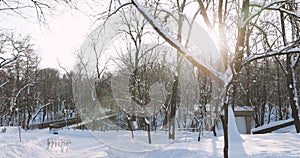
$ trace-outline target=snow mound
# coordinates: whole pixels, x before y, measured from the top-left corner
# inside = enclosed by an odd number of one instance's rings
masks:
[[[228,128],[229,142],[232,143],[237,143],[242,142],[244,141],[241,136],[238,130],[235,119],[233,110],[231,106],[229,106],[228,111]]]

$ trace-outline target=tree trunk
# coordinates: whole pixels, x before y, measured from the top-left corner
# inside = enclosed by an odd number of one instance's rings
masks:
[[[147,129],[148,137],[148,143],[151,144],[152,143],[151,138],[150,124],[150,123],[146,117],[145,116],[144,121]]]
[[[30,127],[30,121],[32,117],[32,113],[29,109],[27,112],[28,112],[28,116],[25,129],[29,129]],[[24,121],[25,123],[25,120]]]
[[[180,71],[182,56],[180,56],[180,52],[178,50],[177,55],[177,63],[175,72],[173,85],[172,90],[170,110],[171,110],[170,114],[169,123],[169,139],[171,139],[175,140],[175,125],[176,117],[175,119],[176,114],[177,102],[179,95],[179,79]],[[182,42],[182,33],[183,21],[184,17],[182,15],[184,9],[186,4],[186,1],[185,1],[180,5],[178,5],[178,27],[177,34],[177,40],[180,42]],[[178,2],[180,1],[177,1],[178,4],[179,4]],[[188,38],[187,40],[189,40]]]
[[[298,133],[300,133],[300,125],[298,113],[297,96],[297,91],[293,90],[296,89],[295,86],[297,84],[293,84],[296,82],[295,75],[295,70],[293,66],[292,68],[291,61],[291,55],[287,55],[287,70],[288,74],[287,79],[288,92],[290,104],[292,111],[292,116],[294,120],[296,131]]]
[[[232,65],[233,71],[238,72],[240,72],[242,66],[242,62],[244,53],[245,42],[246,32],[246,26],[242,26],[240,22],[239,24],[238,31],[238,37],[235,50],[236,54],[236,55],[233,60]],[[234,85],[229,85],[227,85],[226,90],[226,94],[223,109],[224,107],[224,126],[223,124],[224,132],[224,151],[223,149],[224,154],[224,158],[228,158],[229,145],[228,132],[228,113],[229,95],[228,88],[231,86],[232,86],[233,90],[233,93],[235,93],[236,89],[234,83],[230,83]],[[242,6],[242,13],[241,22],[243,22],[247,20],[249,12],[249,0],[244,0]],[[235,81],[236,77],[236,76],[234,73],[233,76],[232,81]],[[232,98],[232,102],[234,99],[236,98]]]
[[[283,114],[282,107],[281,94],[280,85],[281,87],[280,80],[279,70],[279,66],[278,64],[276,68],[277,74],[277,88],[278,98],[277,96],[278,104],[278,108],[279,120],[283,120]]]
[[[224,124],[223,122],[224,138],[224,148],[223,150],[224,154],[224,158],[228,158],[229,156],[228,152],[229,150],[229,146],[228,131],[228,103],[224,103],[224,118],[223,120]]]
[[[133,139],[134,137],[133,129],[132,120],[130,119],[133,119],[129,116],[128,115],[127,122],[128,128],[131,132],[132,136]]]
[[[297,97],[296,84],[293,83],[296,83],[295,78],[295,70],[293,65],[291,62],[291,57],[294,55],[288,54],[286,56],[286,63],[287,75],[286,82],[287,80],[287,85],[289,100],[292,111],[292,117],[293,117],[296,130],[297,134],[298,133],[300,132],[300,125],[298,113],[297,102]],[[282,34],[284,45],[286,46],[288,45],[286,37],[284,18],[283,12],[280,12],[281,24]],[[295,34],[295,27],[292,21],[294,21],[293,17],[290,17],[291,24],[292,28],[292,39],[294,42]]]
[[[168,114],[168,110],[166,109],[168,108],[164,109],[164,116],[165,114],[163,121],[163,125],[162,129],[164,130],[167,129],[168,123],[168,118],[169,120]]]
[[[264,58],[263,73],[263,80],[262,85],[263,83],[262,92],[262,103],[260,113],[261,111],[260,116],[261,114],[260,119],[260,126],[264,125],[265,119],[266,104],[267,98],[267,87],[266,83],[267,85],[266,76],[267,78],[266,72],[268,71],[266,71],[268,68],[267,64],[268,64],[266,60]],[[266,69],[265,67],[266,65]]]
[[[177,104],[178,94],[179,86],[178,88],[179,84],[179,80],[178,76],[175,75],[174,80],[173,86],[172,88],[171,105],[170,107],[171,109],[169,120],[169,139],[171,139],[175,140],[175,120]]]

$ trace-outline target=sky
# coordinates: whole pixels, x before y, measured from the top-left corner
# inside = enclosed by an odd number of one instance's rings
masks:
[[[24,36],[29,35],[32,37],[32,42],[35,46],[36,51],[41,58],[40,68],[46,68],[48,67],[60,69],[58,62],[64,67],[68,70],[72,69],[75,62],[75,51],[79,49],[83,43],[87,36],[91,31],[95,23],[82,13],[73,9],[66,9],[63,14],[55,15],[52,17],[47,17],[48,28],[44,26],[41,26],[37,23],[31,22],[36,20],[29,21],[13,14],[10,16],[0,16],[0,28],[9,28],[13,31]]]
[[[89,32],[89,27],[90,23],[84,15],[77,13],[77,15],[71,15],[70,13],[66,13],[61,17],[56,19],[52,19],[49,24],[49,30],[44,33],[40,31],[34,31],[34,38],[36,38],[39,49],[41,54],[42,60],[41,66],[44,67],[58,67],[58,61],[64,66],[66,66],[69,70],[73,65],[75,60],[75,56],[74,54],[76,50],[80,48],[81,44],[85,39],[86,36]]]
[[[79,49],[84,40],[85,40],[86,36],[91,30],[92,22],[87,16],[77,11],[72,11],[68,10],[58,16],[48,17],[47,21],[48,27],[40,25],[38,23],[28,20],[23,19],[19,17],[12,16],[0,17],[1,19],[0,28],[9,28],[11,32],[17,33],[23,36],[30,35],[33,43],[37,53],[41,58],[40,68],[48,68],[48,67],[60,69],[58,62],[60,62],[62,66],[70,70],[72,69],[75,62],[75,57],[74,52]]]

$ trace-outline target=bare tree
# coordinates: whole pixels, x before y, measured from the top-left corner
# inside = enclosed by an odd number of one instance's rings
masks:
[[[75,7],[75,5],[72,1],[66,0],[55,0],[51,1],[33,0],[27,0],[23,1],[19,0],[1,0],[0,3],[0,15],[4,16],[11,15],[25,19],[29,20],[29,21],[33,19],[37,21],[40,25],[47,25],[47,20],[49,16],[53,15],[58,6],[63,5],[68,6]]]
[[[261,3],[252,3],[248,0],[240,1],[229,1],[225,0],[213,1],[196,1],[200,9],[200,13],[205,23],[209,29],[213,30],[217,28],[220,38],[224,44],[218,45],[221,51],[224,70],[217,69],[207,62],[203,62],[192,50],[185,47],[180,37],[174,37],[167,28],[164,28],[155,14],[147,10],[136,0],[132,0],[125,3],[118,1],[110,1],[105,19],[108,19],[126,6],[131,5],[135,6],[140,13],[160,36],[169,44],[177,50],[189,61],[213,80],[222,83],[226,93],[223,108],[225,113],[224,126],[224,135],[225,139],[224,153],[224,157],[228,157],[228,119],[228,106],[235,104],[235,98],[238,98],[237,91],[239,87],[243,90],[239,80],[242,72],[246,66],[256,61],[262,61],[269,57],[278,57],[286,54],[293,57],[292,61],[288,61],[289,65],[296,65],[299,58],[298,44],[297,40],[297,24],[298,16],[295,11],[295,7],[286,8],[283,6],[295,5],[295,2],[289,1],[265,1]],[[274,12],[279,13],[280,12],[292,17],[289,21],[293,27],[289,30],[293,35],[294,39],[284,46],[283,41],[279,40],[278,36],[283,29],[278,29],[278,25],[272,25],[272,21],[275,17],[270,20],[262,16],[264,12]],[[247,97],[246,101],[248,105],[253,105],[251,97],[254,91],[250,91],[251,85],[250,80],[245,84],[248,84],[244,92]],[[293,97],[290,95],[297,102],[297,94],[295,80],[290,82],[292,86]],[[263,112],[266,105],[267,95],[261,100],[262,103],[261,109]],[[261,93],[266,94],[268,88],[266,83],[267,79],[262,84],[264,87]],[[185,4],[186,1],[177,1],[179,13],[181,4]],[[268,70],[270,64],[264,63],[265,70]],[[248,76],[252,70],[249,68],[246,72]],[[258,33],[262,38],[254,39]],[[276,30],[275,34],[271,35],[271,30]],[[263,122],[262,112],[261,115],[260,125]],[[296,74],[290,73],[293,79]],[[215,27],[217,24],[219,27]]]

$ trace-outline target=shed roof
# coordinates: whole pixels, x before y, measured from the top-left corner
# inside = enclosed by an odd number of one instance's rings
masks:
[[[248,106],[234,106],[234,111],[254,111],[253,108],[254,107]]]

